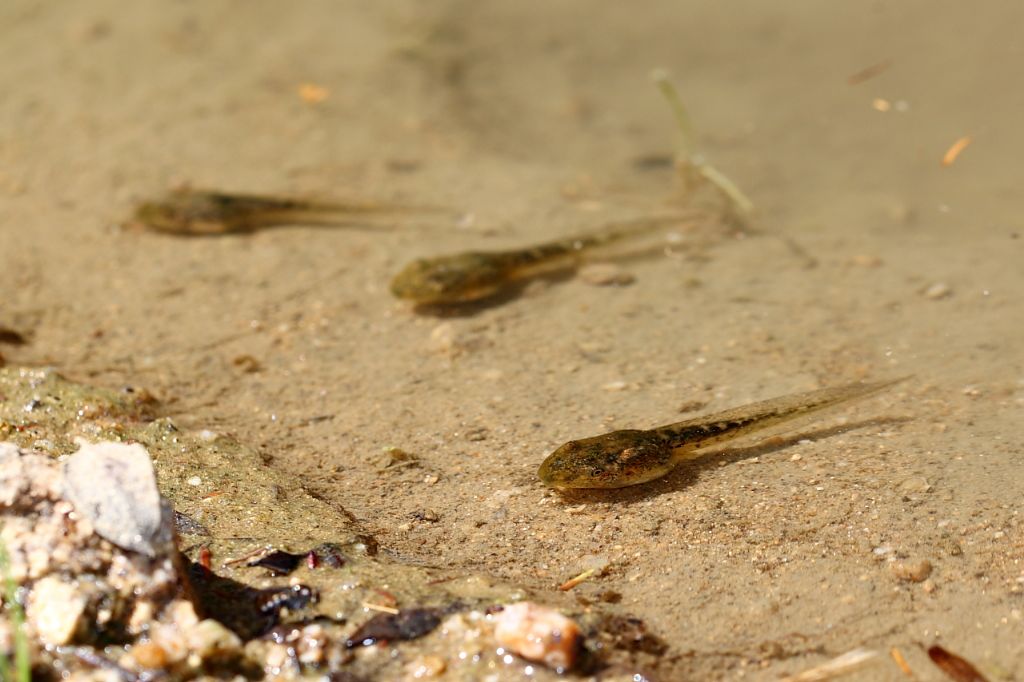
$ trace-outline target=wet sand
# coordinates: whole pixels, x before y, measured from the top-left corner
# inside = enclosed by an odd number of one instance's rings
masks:
[[[939,642],[998,678],[1024,677],[1024,553],[1019,512],[1024,363],[1018,341],[1024,325],[1017,165],[1022,145],[1018,6],[784,2],[737,11],[719,3],[468,3],[304,3],[295,8],[225,2],[139,7],[97,0],[70,6],[12,2],[1,9],[0,237],[6,267],[0,290],[0,322],[29,333],[29,345],[0,348],[9,364],[51,365],[73,379],[102,386],[141,385],[162,399],[162,410],[184,426],[230,433],[311,492],[355,517],[393,558],[553,589],[596,557],[610,562],[607,573],[574,589],[584,600],[610,593],[672,646],[659,671],[664,679],[778,678],[858,647],[901,650],[920,680],[942,679],[917,645]],[[697,124],[702,152],[741,186],[758,207],[748,235],[709,224],[687,232],[669,254],[622,264],[637,281],[626,287],[596,287],[576,278],[530,284],[519,296],[452,315],[421,314],[389,296],[388,279],[414,256],[523,245],[686,204],[670,165],[648,162],[672,153],[673,122],[647,75],[657,65],[672,70]],[[561,442],[617,428],[652,426],[789,392],[905,374],[915,377],[890,392],[762,441],[745,443],[645,486],[601,493],[561,494],[541,487],[535,468]],[[451,216],[421,215],[366,229],[289,227],[220,238],[186,239],[120,227],[135,203],[181,183],[219,189],[451,207]],[[415,454],[419,466],[382,469],[388,446]],[[886,656],[861,679],[904,679]],[[948,147],[967,134],[973,141],[950,166],[939,163]],[[934,569],[921,583],[899,575],[925,559]],[[305,101],[297,90],[306,82],[327,89],[323,102]]]

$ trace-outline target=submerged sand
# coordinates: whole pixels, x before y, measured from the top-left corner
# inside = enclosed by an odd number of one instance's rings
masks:
[[[905,679],[886,651],[897,646],[920,680],[942,679],[918,645],[938,643],[967,657],[997,680],[1024,676],[1024,554],[1019,511],[1024,362],[1018,151],[1022,146],[1019,35],[1024,9],[1014,5],[816,3],[797,0],[738,8],[713,2],[413,3],[308,2],[293,6],[224,2],[137,5],[97,0],[70,5],[12,2],[0,9],[0,225],[5,274],[0,285],[0,323],[28,333],[30,344],[1,348],[8,364],[51,365],[75,380],[108,387],[143,386],[182,426],[227,433],[258,450],[265,463],[353,518],[395,559],[551,589],[595,562],[608,562],[606,573],[573,589],[581,600],[617,602],[671,644],[657,672],[665,679],[777,678],[862,646],[885,654],[861,679]],[[671,168],[672,120],[646,75],[656,65],[673,70],[699,128],[702,151],[750,195],[758,209],[748,234],[709,225],[685,233],[668,254],[622,264],[636,280],[627,287],[596,287],[579,278],[532,284],[512,299],[444,316],[419,313],[389,296],[387,281],[410,258],[466,249],[523,245],[686,204]],[[820,385],[914,374],[890,392],[758,444],[746,444],[645,486],[603,493],[561,494],[540,486],[535,467],[560,442],[617,428],[646,427]],[[134,203],[181,183],[220,189],[439,206],[452,210],[363,229],[288,228],[193,240],[121,228]],[[384,467],[391,446],[416,456],[416,466]],[[966,135],[972,143],[949,165],[939,163],[948,147]],[[303,83],[324,88],[327,99],[311,98]]]

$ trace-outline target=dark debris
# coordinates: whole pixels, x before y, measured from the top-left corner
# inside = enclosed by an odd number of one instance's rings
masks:
[[[938,645],[933,645],[927,649],[928,656],[946,675],[957,682],[987,682],[986,678],[968,661]]]
[[[398,614],[381,613],[374,616],[356,630],[346,642],[346,647],[369,646],[382,641],[402,641],[416,639],[429,633],[439,625],[442,618],[448,611],[440,608],[413,608],[401,610]]]
[[[282,610],[286,608],[290,611],[296,611],[315,603],[319,600],[319,594],[316,589],[302,584],[297,584],[288,587],[278,588],[271,588],[257,591],[256,598],[256,606],[260,613],[271,618],[275,622],[279,617]]]
[[[245,564],[250,567],[260,567],[268,569],[272,575],[277,576],[287,575],[294,571],[305,557],[305,553],[297,554],[288,552],[281,550],[275,550],[251,560]]]
[[[174,520],[176,531],[182,535],[189,535],[210,536],[210,531],[202,524],[187,515],[175,510],[174,513]]]
[[[0,325],[0,343],[17,346],[25,345],[27,342],[27,338],[21,333],[11,328]]]

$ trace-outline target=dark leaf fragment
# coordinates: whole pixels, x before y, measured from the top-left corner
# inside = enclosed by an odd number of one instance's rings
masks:
[[[306,554],[295,554],[280,550],[275,550],[250,561],[246,565],[250,567],[260,567],[267,568],[274,576],[287,575],[297,568],[301,561],[305,558]]]
[[[0,343],[18,346],[26,344],[27,340],[23,334],[11,328],[0,325]]]
[[[927,649],[928,657],[949,677],[957,682],[987,682],[986,678],[968,661],[938,645],[933,645]]]
[[[437,608],[414,608],[402,610],[396,614],[381,613],[376,615],[357,629],[346,642],[346,647],[369,646],[381,641],[410,640],[424,636],[438,626],[445,611]]]

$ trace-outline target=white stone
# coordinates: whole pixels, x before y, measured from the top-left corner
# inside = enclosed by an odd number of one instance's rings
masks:
[[[71,643],[87,604],[87,600],[75,587],[54,576],[47,576],[36,582],[30,594],[26,608],[26,619],[46,645],[60,646]]]

